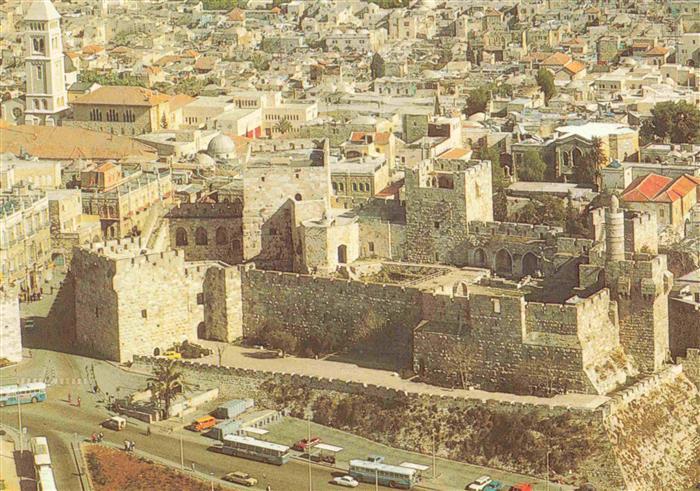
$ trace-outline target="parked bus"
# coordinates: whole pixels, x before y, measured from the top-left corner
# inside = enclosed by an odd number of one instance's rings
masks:
[[[369,483],[376,483],[394,488],[411,489],[418,481],[416,469],[385,464],[381,462],[360,460],[350,460],[349,474],[358,481]]]
[[[289,461],[289,447],[284,445],[269,442],[256,439],[252,437],[233,435],[226,435],[223,439],[223,443],[222,452],[227,454],[282,466]]]
[[[34,458],[34,465],[37,470],[42,466],[46,465],[51,466],[51,459],[49,451],[48,444],[46,437],[40,436],[31,439],[31,450],[33,454]]]
[[[39,436],[31,439],[30,445],[34,458],[34,467],[38,491],[55,491],[57,490],[51,464],[51,459],[48,444],[47,437]]]
[[[51,466],[43,466],[36,471],[37,489],[39,491],[57,491],[57,489],[53,472]]]
[[[44,401],[46,398],[46,384],[40,382],[26,383],[28,384],[0,386],[0,407],[28,403],[34,403]]]

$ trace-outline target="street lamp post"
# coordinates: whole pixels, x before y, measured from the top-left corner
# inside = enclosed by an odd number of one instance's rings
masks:
[[[22,425],[22,413],[21,409],[22,407],[21,394],[18,394],[17,396],[18,406],[18,425],[20,445],[20,454],[22,454],[24,449],[23,445],[24,441],[24,437]],[[17,375],[17,384],[19,387],[19,378]]]

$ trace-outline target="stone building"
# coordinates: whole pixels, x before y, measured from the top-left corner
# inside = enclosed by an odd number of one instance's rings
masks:
[[[120,166],[109,163],[101,165],[90,171],[81,173],[83,213],[90,215],[98,215],[102,225],[102,232],[104,237],[111,239],[142,233],[156,218],[159,208],[173,202],[173,185],[171,172],[157,170],[153,173],[137,171],[123,177]]]
[[[25,123],[30,124],[39,124],[51,126],[57,125],[62,118],[62,114],[68,109],[66,88],[65,83],[62,39],[60,25],[60,15],[49,0],[33,0],[28,6],[24,18],[24,32],[26,79]]]
[[[18,298],[15,291],[0,288],[0,341],[0,360],[6,360],[12,363],[19,363],[22,359],[21,324]]]
[[[139,135],[156,131],[167,128],[176,129],[182,124],[182,107],[176,97],[139,87],[127,86],[103,86],[94,91],[72,101],[73,117],[72,121],[65,121],[69,125],[106,132],[118,135]],[[190,98],[185,96],[184,102],[188,102]]]
[[[51,255],[51,242],[48,199],[42,192],[30,192],[17,188],[12,191],[0,193],[0,285],[13,285],[19,288],[23,295],[38,293],[42,283],[48,272]]]
[[[171,249],[183,249],[186,261],[217,260],[229,264],[238,264],[243,262],[243,249],[242,245],[243,231],[242,227],[243,205],[239,199],[231,203],[198,203],[182,204],[170,210],[166,215],[169,224]]]
[[[438,263],[459,263],[459,248],[467,239],[470,220],[493,220],[492,199],[491,165],[489,161],[476,161],[446,160],[439,159],[423,161],[419,164],[417,169],[405,171],[406,207],[406,259],[413,262]]]

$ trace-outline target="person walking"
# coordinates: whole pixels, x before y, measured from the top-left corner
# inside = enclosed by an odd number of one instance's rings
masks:
[[[147,436],[151,436],[151,428],[149,424],[147,427],[146,434]]]
[[[78,395],[77,400],[77,407],[81,407],[81,399]]]

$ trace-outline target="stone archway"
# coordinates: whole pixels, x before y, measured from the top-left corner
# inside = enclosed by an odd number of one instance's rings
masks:
[[[479,248],[474,251],[474,265],[478,267],[488,267],[488,258],[486,253],[484,249]]]
[[[495,271],[500,274],[507,275],[512,275],[513,266],[513,262],[511,254],[505,249],[500,249],[497,253],[495,259]]]
[[[343,244],[339,246],[338,245],[337,254],[338,263],[343,264],[347,263],[347,246]]]
[[[539,268],[539,261],[536,255],[531,252],[528,252],[523,256],[521,266],[522,264],[522,274],[527,276],[528,275],[532,276],[536,273]]]

